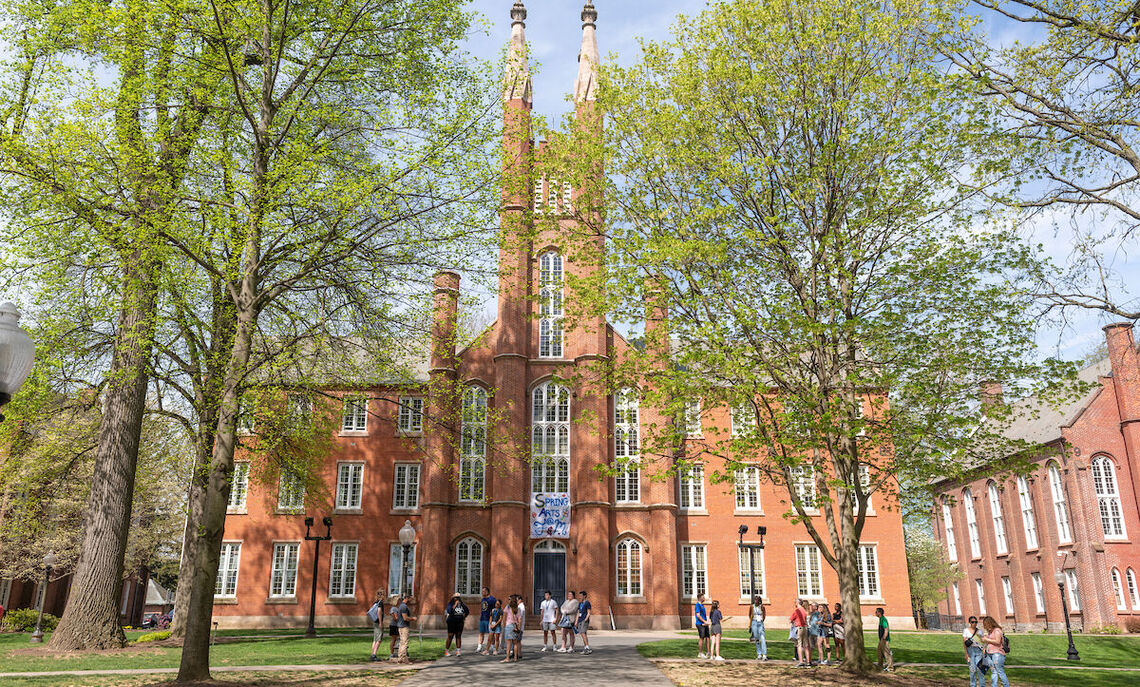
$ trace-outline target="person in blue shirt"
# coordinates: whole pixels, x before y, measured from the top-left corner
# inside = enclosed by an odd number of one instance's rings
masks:
[[[480,613],[478,629],[479,635],[478,645],[476,649],[477,653],[489,648],[490,642],[489,634],[490,630],[489,626],[491,613],[495,606],[496,602],[495,597],[491,596],[488,587],[484,586],[482,589],[482,595],[480,607]]]
[[[576,627],[576,631],[581,637],[584,644],[584,648],[581,654],[592,654],[592,650],[589,645],[588,632],[590,623],[592,606],[588,598],[588,593],[583,589],[579,594],[578,619]]]
[[[694,620],[698,636],[698,658],[707,658],[708,654],[706,652],[708,647],[710,635],[707,611],[704,605],[705,597],[703,593],[697,594],[697,601],[694,607]]]

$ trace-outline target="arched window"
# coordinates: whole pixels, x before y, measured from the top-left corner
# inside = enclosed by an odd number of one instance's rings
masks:
[[[1052,462],[1048,464],[1048,472],[1055,518],[1058,534],[1059,543],[1072,543],[1072,538],[1067,509],[1065,494],[1060,472],[1056,463]]]
[[[1116,602],[1116,606],[1118,610],[1127,610],[1126,602],[1122,579],[1118,568],[1112,568],[1111,572],[1111,576],[1114,594]]]
[[[539,327],[539,358],[561,358],[563,354],[563,332],[562,327],[563,305],[563,257],[556,252],[548,252],[541,255],[539,259],[540,314]]]
[[[466,596],[475,596],[481,593],[482,580],[483,546],[480,541],[470,537],[460,541],[456,547],[456,584],[455,593]]]
[[[1105,456],[1097,456],[1092,461],[1092,468],[1095,490],[1098,501],[1103,531],[1106,538],[1116,539],[1125,538],[1125,531],[1113,460]]]
[[[994,525],[995,542],[998,555],[1009,553],[1005,532],[1003,511],[1001,507],[1000,494],[995,483],[991,481],[988,485],[988,491],[990,507]]]
[[[972,558],[981,558],[979,527],[977,522],[972,492],[968,487],[963,493],[963,499],[965,510]]]
[[[532,395],[532,492],[568,492],[570,448],[569,434],[570,394],[566,388],[553,382],[546,382],[535,388]]]
[[[1030,550],[1038,548],[1038,543],[1034,510],[1032,497],[1029,491],[1029,487],[1028,482],[1025,476],[1018,476],[1017,481],[1018,493],[1021,513],[1026,540],[1026,547]]]
[[[957,552],[951,510],[949,505],[944,499],[941,505],[943,518],[948,559],[951,561],[957,561]]]
[[[642,545],[636,540],[628,537],[617,544],[617,596],[640,596],[642,592],[641,574],[642,570]]]
[[[639,458],[639,401],[635,389],[623,388],[614,396],[614,423],[615,461],[616,467],[620,470],[615,479],[615,501],[620,502],[638,502],[640,497],[639,483],[640,479]]]
[[[459,497],[461,501],[481,502],[484,498],[486,447],[487,391],[480,386],[468,386],[464,391],[462,399],[462,415],[460,451]]]
[[[1132,568],[1128,568],[1126,572],[1126,576],[1131,604],[1133,611],[1140,610],[1140,587],[1138,584],[1136,574]]]

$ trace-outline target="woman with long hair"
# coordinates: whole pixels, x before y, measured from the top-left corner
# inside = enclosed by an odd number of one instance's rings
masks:
[[[468,608],[461,599],[460,595],[455,594],[445,608],[444,617],[447,630],[447,636],[444,656],[450,656],[450,649],[453,638],[456,646],[455,656],[459,656],[461,652],[462,636],[465,620],[469,612]]]
[[[521,628],[522,619],[517,596],[512,594],[504,613],[504,623],[505,627],[504,636],[507,642],[506,657],[500,662],[518,662],[518,646],[521,635]]]
[[[1000,681],[1004,687],[1009,687],[1009,681],[1004,669],[1006,657],[1004,631],[991,616],[984,616],[982,623],[986,633],[981,639],[985,647],[986,658],[989,660],[992,671],[991,678],[991,687],[997,687]]]
[[[710,631],[710,659],[717,661],[724,661],[724,659],[720,654],[720,650],[722,630],[722,622],[725,618],[719,607],[719,601],[715,600],[712,603],[709,615]]]

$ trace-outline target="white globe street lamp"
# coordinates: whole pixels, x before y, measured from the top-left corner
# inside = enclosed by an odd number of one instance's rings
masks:
[[[409,559],[410,549],[414,545],[416,536],[416,531],[410,520],[406,520],[404,525],[399,531],[399,539],[403,550],[402,573],[400,591],[402,595],[407,596],[413,592],[409,584],[408,586]]]
[[[8,403],[24,382],[32,369],[35,347],[29,336],[18,325],[20,314],[13,303],[5,302],[0,305],[0,408]],[[0,414],[0,422],[4,416]]]

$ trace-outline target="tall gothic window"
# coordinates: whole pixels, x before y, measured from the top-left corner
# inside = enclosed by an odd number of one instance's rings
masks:
[[[621,390],[615,395],[614,434],[616,467],[621,470],[615,478],[615,499],[619,502],[636,502],[640,499],[639,438],[639,401],[635,390],[626,388]]]
[[[563,331],[562,327],[563,305],[563,257],[556,252],[548,252],[541,255],[539,260],[540,266],[539,282],[540,289],[539,356],[545,358],[561,358],[563,354]]]
[[[456,547],[456,581],[455,594],[467,596],[479,595],[482,584],[483,544],[476,539],[469,537],[460,542]]]
[[[980,558],[981,556],[979,527],[977,521],[972,492],[968,487],[963,493],[963,501],[965,509],[968,533],[972,558]]]
[[[945,538],[948,557],[950,561],[957,561],[957,551],[952,518],[950,506],[944,501],[941,503],[945,533]]]
[[[1120,539],[1125,537],[1125,531],[1115,470],[1112,460],[1105,456],[1100,456],[1092,459],[1092,467],[1095,491],[1098,501],[1103,531],[1106,538],[1113,539]]]
[[[1000,494],[995,483],[991,481],[988,485],[988,493],[992,519],[993,519],[995,540],[997,552],[1000,555],[1008,552],[1008,546],[1005,531],[1003,511],[1001,507]]]
[[[1027,479],[1023,476],[1019,476],[1017,480],[1018,492],[1022,518],[1026,539],[1026,547],[1030,550],[1038,548],[1038,542],[1035,517],[1032,497],[1029,491],[1029,487]]]
[[[477,386],[468,386],[463,393],[460,457],[459,496],[461,501],[482,501],[484,497],[486,446],[487,391]]]
[[[1055,517],[1058,534],[1058,538],[1061,543],[1072,543],[1072,538],[1067,509],[1066,499],[1061,475],[1056,463],[1050,462],[1048,468],[1048,472]]]
[[[532,394],[532,492],[568,492],[570,448],[569,432],[570,426],[570,395],[567,388],[553,382],[546,382],[535,388]]]
[[[641,577],[642,565],[641,555],[643,550],[639,541],[632,539],[625,539],[617,545],[617,559],[616,563],[617,577],[617,583],[616,587],[618,596],[640,596],[642,592],[642,581]]]

